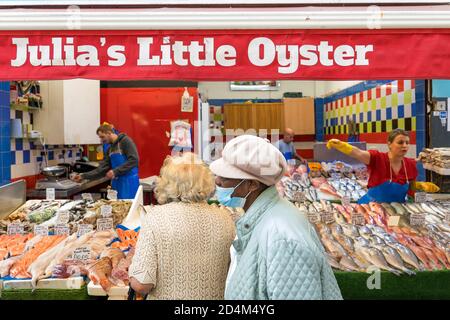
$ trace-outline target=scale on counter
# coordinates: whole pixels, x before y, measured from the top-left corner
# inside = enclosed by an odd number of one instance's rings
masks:
[[[41,179],[36,182],[36,184],[35,188],[38,189],[42,189],[53,188],[56,190],[66,190],[74,188],[80,186],[80,184],[70,180],[66,178],[57,179],[45,178],[46,179]]]
[[[52,167],[47,167],[42,170],[42,174],[47,177],[46,178],[38,180],[36,183],[35,189],[42,189],[53,188],[56,190],[66,190],[74,188],[80,186],[80,184],[70,180],[63,176],[66,172],[66,168],[61,166],[54,166]]]

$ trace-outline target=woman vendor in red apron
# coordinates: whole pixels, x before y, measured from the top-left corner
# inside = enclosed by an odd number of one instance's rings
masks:
[[[337,139],[332,139],[327,142],[327,149],[333,148],[367,165],[369,173],[368,189],[368,193],[358,201],[361,203],[367,203],[372,201],[379,202],[405,202],[408,194],[412,195],[415,190],[430,192],[438,192],[439,188],[435,184],[428,182],[419,182],[415,181],[418,175],[415,159],[405,157],[409,149],[409,134],[405,131],[401,129],[395,129],[389,134],[388,141],[389,152],[385,153],[374,150],[365,151]]]

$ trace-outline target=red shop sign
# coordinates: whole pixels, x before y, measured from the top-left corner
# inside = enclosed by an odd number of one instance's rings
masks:
[[[450,78],[450,30],[446,29],[430,30],[303,30],[199,31],[72,31],[0,32],[0,80],[58,79],[81,78],[112,80],[142,79],[223,80],[300,79],[318,80],[446,78]]]

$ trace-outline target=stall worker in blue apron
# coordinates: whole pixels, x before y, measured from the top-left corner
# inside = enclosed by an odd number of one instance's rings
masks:
[[[139,186],[138,167],[139,158],[136,146],[130,137],[123,133],[118,134],[114,133],[112,126],[108,124],[104,124],[97,129],[97,133],[102,143],[107,143],[111,145],[106,154],[99,167],[92,171],[74,176],[73,180],[78,182],[84,179],[96,179],[105,176],[110,179],[112,188],[118,192],[117,199],[133,199]]]
[[[285,157],[286,161],[293,159],[295,159],[306,165],[307,161],[305,160],[297,154],[293,141],[294,139],[295,133],[292,129],[288,128],[286,128],[283,134],[283,139],[276,142],[275,145],[278,149],[283,155]]]
[[[428,182],[419,182],[415,181],[418,175],[415,159],[405,157],[409,149],[410,138],[408,132],[401,129],[395,129],[388,135],[388,152],[380,152],[376,150],[362,150],[345,142],[335,139],[328,140],[327,149],[333,148],[367,165],[369,173],[368,190],[367,194],[359,200],[359,203],[368,203],[372,201],[379,202],[405,202],[408,195],[412,196],[415,191],[438,192],[439,188],[435,184]]]
[[[353,120],[349,120],[347,125],[349,134],[347,142],[359,142],[359,132],[357,129],[357,125]]]

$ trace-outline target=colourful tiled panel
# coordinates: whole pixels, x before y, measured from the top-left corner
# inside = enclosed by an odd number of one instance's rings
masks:
[[[414,80],[400,80],[396,81],[384,81],[375,87],[351,95],[343,98],[339,97],[334,100],[325,98],[324,111],[324,115],[326,130],[330,134],[346,133],[347,129],[340,129],[339,126],[346,125],[350,119],[354,119],[359,124],[360,133],[376,133],[390,131],[394,128],[389,120],[398,119],[398,126],[408,131],[414,131],[416,127],[416,96]],[[354,104],[352,103],[358,99],[359,103]],[[361,125],[368,122],[367,126]]]

